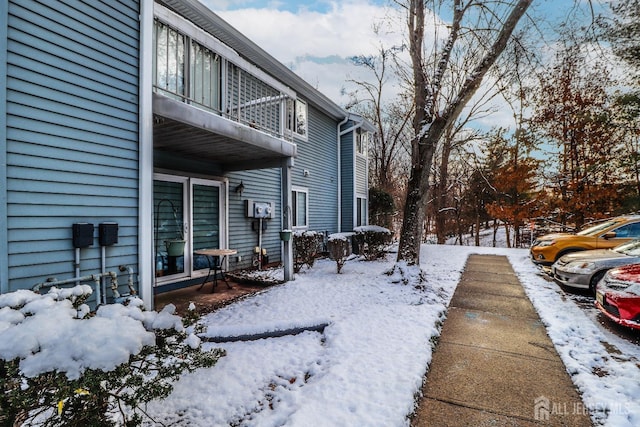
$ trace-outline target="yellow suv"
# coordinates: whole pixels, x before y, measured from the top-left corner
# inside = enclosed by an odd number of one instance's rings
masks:
[[[550,265],[567,253],[585,250],[612,248],[623,243],[640,238],[640,216],[621,216],[598,223],[575,234],[563,233],[550,234],[538,237],[533,243],[530,249],[531,260],[537,264]]]

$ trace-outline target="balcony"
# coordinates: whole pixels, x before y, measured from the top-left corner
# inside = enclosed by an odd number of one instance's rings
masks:
[[[306,138],[307,118],[306,104],[296,99],[296,93],[239,56],[231,49],[180,17],[165,9],[158,9],[154,29],[153,81],[154,149],[201,160],[208,159],[223,164],[223,170],[244,169],[249,162],[256,167],[267,167],[278,164],[283,158],[296,156],[294,136]]]

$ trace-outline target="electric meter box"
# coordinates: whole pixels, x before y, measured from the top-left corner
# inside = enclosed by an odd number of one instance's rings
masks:
[[[118,243],[118,224],[114,222],[108,222],[99,224],[99,242],[101,246],[110,246]]]
[[[254,205],[254,217],[257,218],[271,218],[272,209],[270,203],[263,203],[255,202]]]
[[[84,248],[93,245],[94,225],[90,223],[74,223],[72,226],[72,241],[74,248]]]
[[[245,200],[245,207],[246,217],[251,218],[258,218],[269,219],[274,217],[274,210],[275,202],[259,202],[251,200]]]

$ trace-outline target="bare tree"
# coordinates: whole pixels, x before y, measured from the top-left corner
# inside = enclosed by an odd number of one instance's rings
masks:
[[[393,82],[398,78],[394,75],[395,54],[403,49],[394,47],[388,49],[381,45],[376,56],[361,55],[350,58],[353,63],[364,68],[369,71],[373,78],[369,80],[348,80],[356,86],[355,90],[349,93],[350,101],[346,108],[356,111],[371,121],[378,128],[369,148],[369,176],[372,187],[391,195],[394,201],[394,206],[398,207],[403,205],[407,178],[405,165],[409,162],[409,148],[411,136],[410,128],[411,118],[413,114],[413,106],[405,92],[401,91],[392,98],[389,94],[394,88]]]
[[[409,50],[412,65],[415,113],[413,124],[414,137],[412,141],[411,168],[397,260],[418,266],[424,227],[425,201],[428,190],[428,180],[433,158],[440,140],[447,128],[453,125],[481,84],[484,77],[504,49],[518,22],[531,4],[532,0],[492,2],[452,0],[451,18],[445,43],[437,43],[432,54],[436,61],[424,61],[425,10],[428,5],[431,11],[439,10],[442,5],[439,1],[409,0],[404,3],[396,2],[407,11]],[[457,45],[470,49],[481,48],[483,53],[476,55],[477,61],[474,67],[470,68],[464,84],[444,103],[442,94],[448,89],[443,84],[454,50]],[[432,67],[426,68],[426,63],[431,63]]]

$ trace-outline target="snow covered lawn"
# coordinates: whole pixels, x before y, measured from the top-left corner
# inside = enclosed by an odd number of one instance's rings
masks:
[[[348,261],[338,276],[335,263],[328,260],[318,260],[312,269],[303,269],[293,282],[275,287],[204,317],[208,336],[242,335],[327,324],[322,332],[307,331],[297,335],[248,341],[204,345],[224,348],[228,353],[215,367],[183,376],[168,399],[151,403],[147,409],[154,419],[167,425],[209,426],[228,425],[273,426],[406,426],[432,355],[432,341],[438,332],[469,253],[506,254],[548,329],[549,334],[597,423],[616,427],[640,425],[640,351],[637,346],[606,332],[555,285],[544,280],[529,260],[527,250],[425,245],[422,250],[422,267],[428,279],[426,291],[395,283],[385,273],[393,264],[393,255],[386,261]],[[619,354],[609,355],[612,348],[619,349]]]

